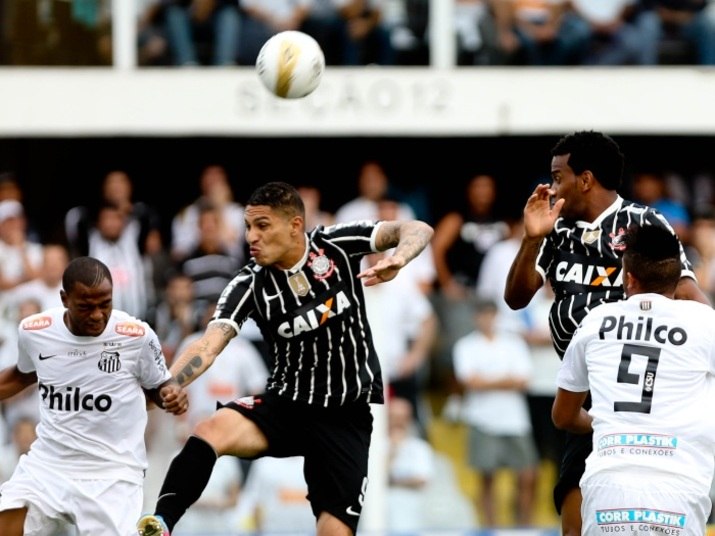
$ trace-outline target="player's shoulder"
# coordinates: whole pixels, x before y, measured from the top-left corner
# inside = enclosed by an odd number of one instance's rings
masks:
[[[134,316],[124,311],[115,309],[110,316],[108,327],[112,333],[120,336],[132,338],[142,338],[148,336],[153,336],[154,332],[150,325],[145,321]]]
[[[21,335],[40,334],[55,327],[63,321],[64,307],[55,307],[28,316],[22,319],[17,327]]]
[[[370,232],[382,222],[377,220],[363,219],[343,222],[332,224],[328,226],[317,226],[310,234],[310,239],[317,239],[324,238],[329,239],[333,237],[343,237],[353,235],[358,235],[362,236],[366,232]]]

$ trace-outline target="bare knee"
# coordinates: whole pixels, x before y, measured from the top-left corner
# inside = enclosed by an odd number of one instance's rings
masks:
[[[227,454],[242,457],[248,457],[255,456],[267,449],[268,445],[267,440],[256,424],[238,412],[227,408],[222,408],[208,418],[201,421],[194,426],[193,434],[207,442],[219,456]]]

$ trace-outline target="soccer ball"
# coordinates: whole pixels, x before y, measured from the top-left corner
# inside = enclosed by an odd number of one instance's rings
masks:
[[[282,98],[293,99],[305,97],[315,90],[320,83],[325,67],[325,61],[323,51],[315,39],[305,33],[297,31],[284,31],[274,35],[266,41],[259,52],[256,63],[257,73],[264,86],[275,95]]]

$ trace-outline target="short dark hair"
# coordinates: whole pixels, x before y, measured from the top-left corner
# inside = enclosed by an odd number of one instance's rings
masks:
[[[62,281],[62,287],[65,292],[71,292],[76,284],[79,283],[91,288],[98,286],[103,280],[108,279],[112,284],[112,277],[109,269],[103,262],[93,257],[84,256],[76,258],[69,262],[63,274]]]
[[[279,211],[291,217],[297,215],[305,218],[305,210],[303,201],[299,193],[295,187],[290,184],[283,182],[275,181],[264,184],[253,191],[246,204],[256,206],[263,205]]]
[[[569,155],[568,164],[577,175],[587,170],[591,171],[597,180],[604,188],[615,191],[621,187],[624,168],[624,156],[616,142],[606,134],[592,130],[588,131],[578,131],[562,137],[551,150],[551,157]]]
[[[644,291],[662,293],[674,291],[681,277],[680,242],[673,233],[662,227],[652,225],[634,226],[628,228],[623,238],[625,249],[623,256],[624,268],[638,280]]]

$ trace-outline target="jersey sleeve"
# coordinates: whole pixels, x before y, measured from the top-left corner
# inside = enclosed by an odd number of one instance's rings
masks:
[[[583,327],[579,327],[575,333],[573,338],[567,348],[565,353],[557,375],[557,387],[573,392],[584,392],[589,390],[586,360],[587,339]]]
[[[171,378],[171,374],[167,367],[165,358],[157,335],[149,326],[145,324],[146,334],[145,333],[143,344],[138,357],[138,367],[140,384],[145,388],[152,389],[157,387]]]
[[[255,309],[255,301],[252,297],[255,281],[255,275],[254,270],[259,268],[248,266],[243,268],[225,288],[220,296],[213,316],[210,322],[220,322],[230,324],[238,334],[240,328],[247,318]]]
[[[536,260],[535,270],[539,273],[543,281],[546,281],[550,266],[554,258],[553,251],[553,243],[548,235],[542,242]]]
[[[35,372],[36,368],[34,363],[26,348],[25,341],[25,331],[19,326],[18,331],[17,351],[18,349],[17,362],[16,364],[19,371],[23,373]]]
[[[348,255],[355,256],[365,255],[377,252],[376,241],[377,232],[382,222],[369,220],[361,220],[352,222],[336,224],[323,229],[324,235],[326,239],[342,248]]]

